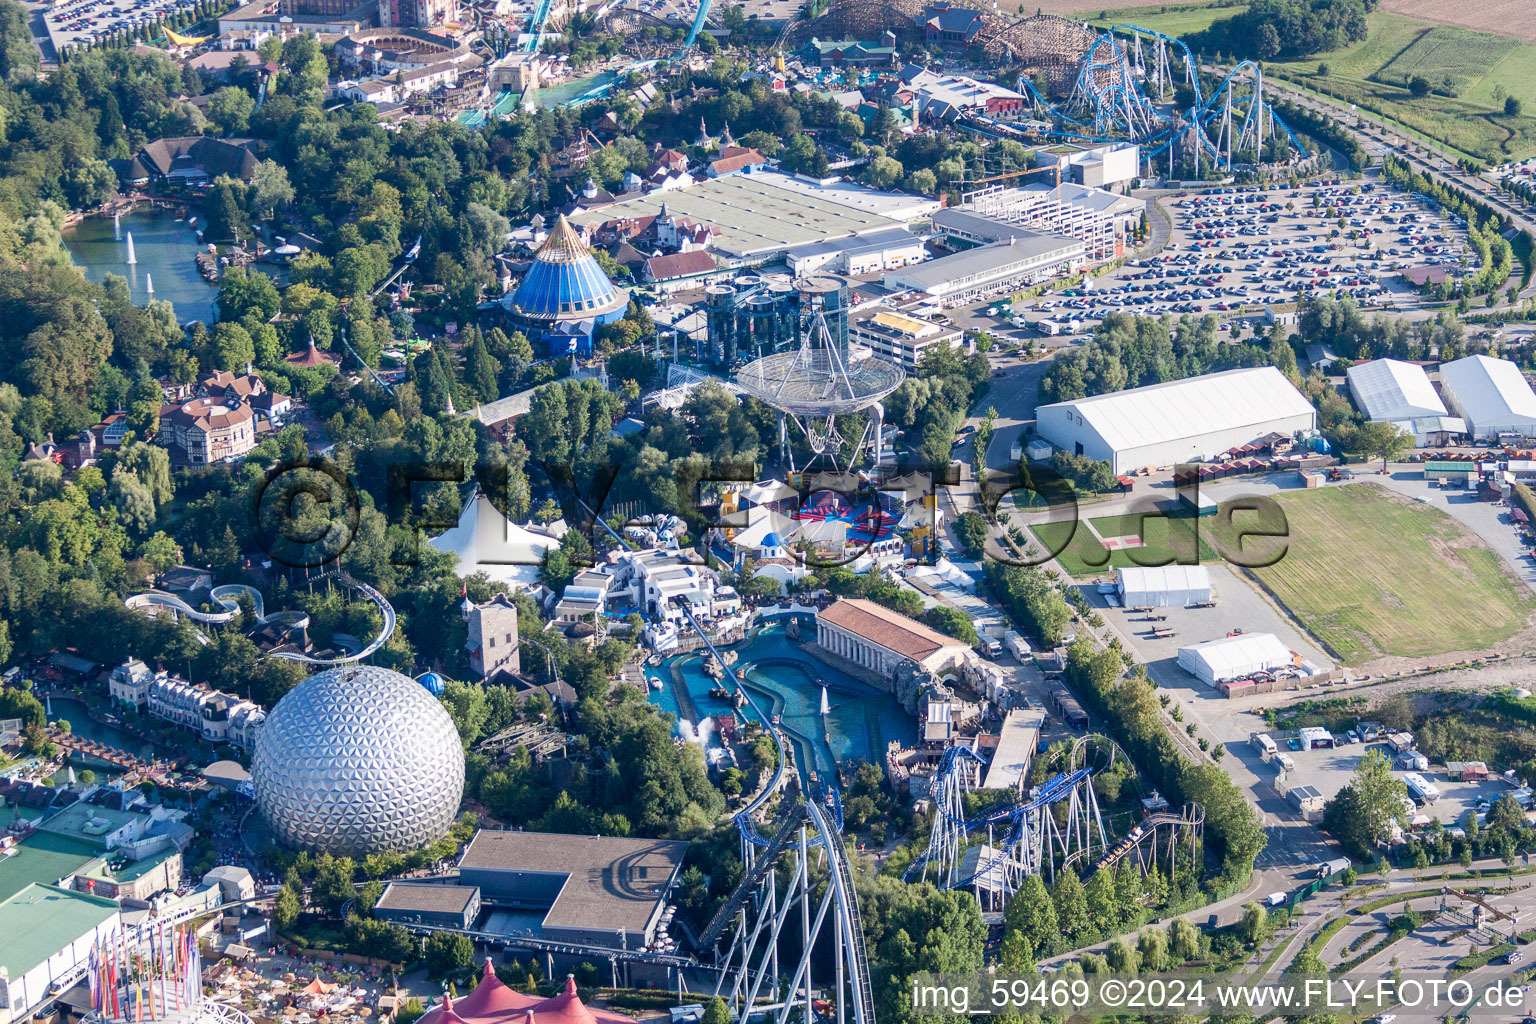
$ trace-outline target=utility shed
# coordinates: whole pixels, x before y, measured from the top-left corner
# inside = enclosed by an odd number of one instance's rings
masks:
[[[1205,566],[1170,565],[1161,567],[1126,567],[1118,570],[1117,585],[1125,608],[1148,607],[1183,606],[1211,601],[1212,593],[1209,571]]]
[[[1289,436],[1316,427],[1316,410],[1279,370],[1273,367],[1242,368],[1044,406],[1037,410],[1037,432],[1065,452],[1109,462],[1115,474],[1210,459],[1273,433]]]
[[[1269,633],[1243,633],[1180,648],[1177,657],[1178,665],[1212,687],[1222,682],[1248,677],[1256,673],[1293,665],[1296,656],[1274,635]]]
[[[1422,367],[1415,364],[1393,359],[1377,359],[1351,366],[1346,372],[1349,386],[1356,405],[1369,420],[1382,422],[1445,416],[1447,411]]]
[[[1466,421],[1468,430],[1474,437],[1492,437],[1503,431],[1536,437],[1536,395],[1514,362],[1481,355],[1474,355],[1443,364],[1440,370],[1442,392],[1451,410]]]

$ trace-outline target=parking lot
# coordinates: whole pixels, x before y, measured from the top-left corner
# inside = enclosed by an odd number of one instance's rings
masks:
[[[1181,193],[1162,201],[1174,225],[1167,248],[1148,260],[1134,260],[1082,287],[999,308],[991,323],[1058,337],[1082,335],[1113,311],[1148,315],[1213,314],[1224,317],[1222,328],[1229,330],[1265,307],[1293,305],[1303,295],[1351,296],[1360,307],[1410,311],[1420,306],[1419,296],[1400,278],[1402,269],[1424,266],[1458,267],[1470,256],[1463,229],[1425,200],[1377,183],[1322,183],[1314,185],[1218,190],[1196,194]]]
[[[194,0],[67,0],[45,9],[44,20],[55,51],[61,53],[72,47],[88,47],[116,31],[132,29],[152,24],[195,6]]]
[[[1401,767],[1394,752],[1382,743],[1352,743],[1327,749],[1301,750],[1299,744],[1287,746],[1283,741],[1280,748],[1293,761],[1294,769],[1286,780],[1289,787],[1310,786],[1326,799],[1330,799],[1351,781],[1359,760],[1369,748],[1379,747],[1393,765],[1393,773],[1398,779],[1410,773]],[[1468,782],[1450,779],[1443,770],[1434,768],[1417,772],[1441,793],[1434,802],[1416,807],[1411,813],[1438,820],[1449,826],[1465,826],[1470,812],[1476,809],[1484,813],[1498,797],[1514,792],[1509,785],[1496,779]],[[1253,743],[1235,742],[1229,746],[1229,756],[1236,755],[1261,779],[1273,784],[1279,770],[1275,763],[1264,763]]]

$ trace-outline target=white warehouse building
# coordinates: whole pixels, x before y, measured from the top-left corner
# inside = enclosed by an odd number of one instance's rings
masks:
[[[1274,433],[1290,436],[1316,428],[1316,410],[1276,367],[1261,367],[1232,370],[1044,406],[1037,409],[1037,432],[1065,451],[1109,463],[1115,474],[1209,459]]]
[[[1379,359],[1352,365],[1347,371],[1347,380],[1356,405],[1370,421],[1391,422],[1436,416],[1447,416],[1447,410],[1421,366],[1393,359]]]
[[[1212,601],[1212,590],[1208,568],[1198,565],[1169,565],[1160,567],[1126,567],[1118,570],[1117,584],[1124,608],[1174,606],[1179,607]]]
[[[1515,363],[1482,355],[1474,355],[1443,364],[1440,369],[1441,385],[1446,402],[1454,413],[1465,420],[1469,432],[1476,437],[1492,437],[1504,431],[1527,436],[1536,436],[1536,395]]]
[[[1296,663],[1296,656],[1272,633],[1243,633],[1179,648],[1177,655],[1178,665],[1212,688],[1223,682],[1249,677],[1256,673],[1290,666]]]

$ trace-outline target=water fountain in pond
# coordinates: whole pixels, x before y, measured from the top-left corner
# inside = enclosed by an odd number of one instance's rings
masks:
[[[127,256],[126,263],[131,266],[137,263],[135,253],[132,233],[128,232],[126,236],[127,250]]]

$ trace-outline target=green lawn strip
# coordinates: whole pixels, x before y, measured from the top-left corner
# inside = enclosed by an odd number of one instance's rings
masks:
[[[1512,952],[1516,948],[1511,943],[1500,943],[1485,950],[1472,953],[1455,961],[1449,969],[1451,974],[1464,973],[1486,966],[1495,960]]]

